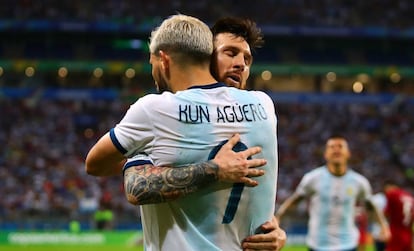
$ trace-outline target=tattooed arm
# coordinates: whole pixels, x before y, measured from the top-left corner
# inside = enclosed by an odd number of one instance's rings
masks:
[[[218,166],[212,161],[198,164],[190,165],[180,168],[160,167],[149,164],[128,168],[125,172],[124,177],[124,182],[126,195],[129,202],[136,205],[165,202],[165,201],[172,200],[197,190],[205,185],[213,182],[217,180],[218,172]]]
[[[249,157],[260,152],[261,148],[257,147],[253,147],[240,152],[234,152],[232,149],[240,139],[240,135],[236,134],[222,147],[213,160],[196,164],[190,164],[180,168],[164,167],[160,167],[148,164],[131,167],[125,170],[124,177],[124,184],[126,196],[130,203],[136,205],[159,203],[176,199],[180,197],[196,191],[216,181],[222,181],[232,183],[243,183],[249,186],[254,186],[258,185],[257,181],[250,178],[260,176],[264,174],[263,170],[250,167],[259,167],[266,164],[265,159],[246,159]]]

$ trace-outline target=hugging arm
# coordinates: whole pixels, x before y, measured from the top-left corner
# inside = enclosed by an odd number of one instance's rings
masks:
[[[260,152],[262,148],[254,147],[236,153],[232,149],[240,139],[240,135],[236,134],[225,144],[222,147],[213,160],[195,164],[190,164],[179,168],[155,166],[151,164],[140,165],[131,167],[125,170],[124,177],[124,184],[126,196],[128,200],[131,204],[137,205],[159,203],[176,199],[199,190],[204,187],[217,181],[233,183],[243,183],[248,186],[254,186],[258,185],[257,181],[251,178],[263,175],[264,171],[260,169],[250,167],[259,167],[266,164],[265,159],[246,159],[249,157]]]
[[[85,169],[87,174],[95,176],[114,176],[122,174],[122,168],[126,160],[122,153],[116,148],[111,139],[109,133],[104,134],[98,141],[90,150],[87,155],[85,162]]]
[[[263,233],[256,234],[248,237],[243,240],[242,247],[244,251],[256,250],[277,251],[281,250],[284,246],[286,242],[287,238],[286,232],[281,228],[279,227],[279,223],[277,217],[273,216],[271,221],[268,221],[261,225],[261,230]]]
[[[128,201],[132,204],[137,205],[157,203],[173,200],[177,198],[193,192],[204,186],[217,180],[218,174],[218,166],[213,161],[209,161],[198,164],[187,165],[187,166],[180,168],[160,167],[148,164],[132,167],[126,170],[124,176],[124,183],[125,191]]]
[[[366,201],[366,206],[373,214],[376,221],[377,221],[381,228],[380,237],[383,241],[387,241],[390,239],[391,235],[388,222],[387,222],[386,218],[380,209],[373,203],[371,199],[370,199]]]
[[[304,196],[294,192],[291,196],[286,199],[280,206],[278,210],[276,211],[275,216],[277,218],[278,222],[280,222],[283,215],[292,207],[296,206],[299,202],[305,198]]]

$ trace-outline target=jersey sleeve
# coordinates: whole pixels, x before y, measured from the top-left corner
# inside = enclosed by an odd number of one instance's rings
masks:
[[[266,111],[270,112],[269,113],[272,117],[275,129],[276,127],[277,129],[277,115],[275,111],[275,104],[271,97],[266,93],[262,91],[255,91],[256,94],[265,107]]]
[[[312,172],[304,175],[296,189],[295,192],[297,195],[306,197],[307,196],[311,194],[312,188],[311,190],[313,180],[312,176],[313,178]]]
[[[266,106],[266,110],[271,111],[273,115],[274,113],[275,115],[275,105],[273,101],[269,95],[264,92],[260,91],[256,91],[260,97],[260,100],[263,101],[264,105]]]
[[[372,192],[372,188],[367,178],[366,178],[361,175],[360,178],[360,184],[361,188],[360,199],[366,201],[371,201],[372,203],[373,196]]]
[[[123,173],[129,168],[134,166],[149,165],[153,165],[153,162],[150,157],[145,154],[139,154],[127,159],[127,160],[123,167]]]
[[[147,95],[136,102],[130,107],[122,119],[115,127],[110,130],[110,136],[112,141],[119,151],[126,157],[131,157],[139,153],[144,152],[146,147],[148,147],[148,143],[152,141],[154,136],[152,121],[150,115],[155,103],[151,101],[151,97],[154,99],[157,95]]]

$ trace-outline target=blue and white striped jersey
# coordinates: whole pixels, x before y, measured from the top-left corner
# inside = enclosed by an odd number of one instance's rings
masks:
[[[372,195],[372,190],[368,180],[363,176],[352,170],[347,170],[344,176],[335,176],[330,173],[325,165],[311,171],[304,175],[295,192],[300,195],[310,198],[307,243],[308,246],[316,250],[345,250],[357,247],[359,236],[359,232],[355,222],[355,211],[357,201],[365,201],[370,199]]]
[[[240,132],[242,147],[261,146],[263,151],[256,157],[264,158],[268,161],[265,167],[266,175],[257,178],[259,185],[255,187],[245,187],[238,184],[229,184],[218,182],[194,193],[170,202],[141,206],[145,248],[147,251],[158,250],[241,250],[241,243],[244,238],[255,233],[259,226],[272,218],[275,204],[278,163],[277,159],[276,118],[273,103],[269,96],[262,92],[241,90],[219,83],[178,92],[174,94],[168,92],[158,95],[148,95],[140,99],[130,107],[124,118],[110,132],[113,143],[127,157],[132,157],[138,154],[145,154],[156,166],[171,165],[178,168],[185,164],[202,162],[214,157],[214,148],[235,134]]]

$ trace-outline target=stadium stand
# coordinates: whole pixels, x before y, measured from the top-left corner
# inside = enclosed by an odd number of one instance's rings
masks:
[[[0,101],[1,120],[0,144],[6,147],[0,157],[1,190],[7,195],[0,198],[1,226],[11,226],[25,216],[30,216],[31,220],[54,217],[62,221],[69,219],[88,219],[97,203],[85,203],[110,195],[112,207],[118,218],[119,224],[130,221],[130,215],[137,215],[137,210],[127,203],[124,197],[120,177],[110,178],[95,178],[85,175],[83,163],[85,155],[90,147],[100,135],[116,123],[130,103],[117,101],[117,95],[112,99],[99,98],[93,91],[81,91],[71,97],[63,99],[59,96],[45,90],[35,93],[22,89],[20,94],[25,97],[11,98],[3,97]],[[308,94],[301,96],[302,101],[278,99],[284,94],[274,94],[279,121],[280,173],[278,199],[282,201],[292,190],[303,173],[323,162],[321,143],[329,133],[340,131],[349,137],[354,154],[352,167],[368,176],[377,190],[381,184],[381,181],[389,175],[400,174],[402,178],[412,182],[414,139],[413,116],[409,116],[414,108],[413,98],[402,99],[396,96],[388,96],[381,99],[376,96],[355,98],[340,94],[336,96],[329,94],[322,98]]]

